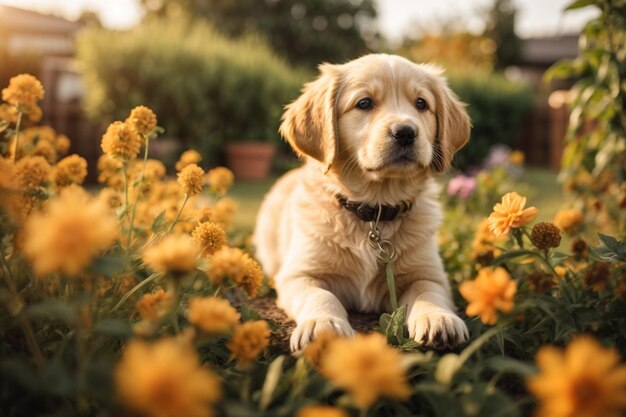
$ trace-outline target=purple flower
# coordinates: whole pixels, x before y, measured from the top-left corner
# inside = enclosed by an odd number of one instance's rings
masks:
[[[473,177],[460,175],[451,179],[448,184],[447,192],[449,196],[458,196],[462,199],[465,200],[470,197],[475,189],[476,185],[476,179]]]

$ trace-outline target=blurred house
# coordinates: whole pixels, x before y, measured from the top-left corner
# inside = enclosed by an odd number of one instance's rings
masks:
[[[83,91],[79,74],[75,69],[75,39],[77,34],[83,27],[83,23],[70,21],[63,18],[14,7],[0,5],[0,80],[3,88],[12,76],[25,72],[31,73],[41,80],[46,91],[42,105],[43,117],[42,123],[50,125],[58,132],[69,136],[73,144],[71,152],[82,153],[94,167],[97,149],[89,140],[93,135],[93,130],[83,116],[81,106]]]
[[[578,54],[578,34],[531,38],[523,40],[519,66],[509,70],[516,77],[524,80],[534,86],[538,94],[538,98],[520,139],[520,148],[525,152],[527,162],[533,165],[544,166],[559,169],[569,115],[567,109],[565,101],[565,93],[573,84],[574,80],[556,80],[549,84],[544,81],[543,76],[546,70],[561,59],[575,59]]]

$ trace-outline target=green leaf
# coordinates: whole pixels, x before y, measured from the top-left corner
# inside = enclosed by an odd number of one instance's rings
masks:
[[[72,324],[74,321],[74,314],[72,308],[66,303],[56,300],[47,300],[45,301],[31,305],[25,309],[25,313],[27,316],[33,318],[50,317],[58,319],[67,324]]]
[[[273,394],[278,384],[283,373],[283,364],[285,359],[285,355],[281,355],[272,362],[269,366],[261,392],[261,395],[259,403],[259,408],[265,411],[271,402]]]
[[[107,277],[111,277],[123,271],[126,266],[127,261],[125,257],[119,256],[104,256],[102,257],[95,258],[91,265],[91,269],[98,274],[103,275]]]
[[[595,0],[575,0],[567,6],[564,10],[564,11],[568,11],[590,6],[595,4]]]
[[[404,336],[404,326],[406,318],[406,304],[396,310],[390,315],[386,313],[382,315],[378,322],[381,330],[386,336],[389,343],[401,346],[405,343],[406,339]]]
[[[167,222],[165,218],[165,211],[161,211],[156,217],[153,221],[151,227],[152,232],[157,233],[163,231],[165,226]]]
[[[535,374],[537,370],[535,366],[529,363],[521,361],[505,356],[495,356],[488,358],[485,362],[485,366],[495,371],[512,373],[523,377],[527,377]]]
[[[258,320],[262,319],[261,315],[254,310],[250,308],[247,304],[243,303],[240,308],[241,318],[242,321],[249,321]]]
[[[606,260],[612,261],[617,260],[621,261],[626,262],[626,242],[618,240],[614,237],[600,233],[598,234],[601,245],[598,249],[597,252],[599,256]]]
[[[121,337],[127,338],[132,336],[133,332],[131,327],[127,320],[108,319],[104,319],[94,324],[93,331],[96,333],[100,333],[106,335]]]

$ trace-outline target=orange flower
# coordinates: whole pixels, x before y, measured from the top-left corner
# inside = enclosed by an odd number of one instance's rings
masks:
[[[495,205],[492,212],[489,217],[489,226],[496,236],[504,235],[508,233],[511,228],[517,228],[528,224],[535,219],[538,213],[538,209],[534,207],[524,208],[526,202],[526,198],[521,196],[515,192],[505,194],[502,198],[502,202]]]
[[[568,345],[565,351],[549,346],[542,347],[535,358],[540,372],[528,380],[528,389],[538,398],[539,406],[536,412],[536,417],[620,417],[626,409],[626,365],[621,364],[618,352],[614,349],[602,347],[597,341],[587,336],[579,336]]]
[[[231,352],[231,357],[237,360],[239,366],[247,366],[252,364],[269,343],[270,331],[267,322],[263,320],[256,321],[248,321],[234,328],[233,333],[227,346]]]
[[[472,281],[465,281],[459,286],[459,290],[464,299],[469,302],[465,312],[470,316],[480,316],[481,320],[484,324],[495,324],[497,321],[496,309],[505,313],[510,312],[514,306],[513,299],[517,291],[516,281],[512,280],[507,271],[502,268],[499,267],[495,268],[481,268],[476,279]]]

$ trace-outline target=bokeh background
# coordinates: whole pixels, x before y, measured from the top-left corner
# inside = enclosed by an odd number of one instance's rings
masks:
[[[0,0],[0,85],[7,85],[10,76],[27,71],[41,79],[46,88],[43,123],[72,138],[72,150],[89,160],[89,180],[95,182],[101,135],[112,120],[123,119],[130,109],[141,103],[154,109],[166,134],[152,145],[151,154],[171,167],[184,149],[193,148],[202,153],[206,167],[226,165],[234,169],[239,184],[233,193],[242,200],[240,222],[251,228],[258,201],[276,176],[299,163],[276,133],[283,106],[298,96],[302,83],[314,77],[319,62],[341,63],[370,52],[397,53],[418,62],[434,62],[446,68],[451,86],[468,105],[474,125],[470,144],[456,156],[455,168],[470,174],[483,165],[496,144],[524,152],[528,179],[540,195],[553,197],[556,208],[560,195],[555,172],[559,168],[568,116],[563,97],[573,81],[545,82],[543,72],[561,59],[576,58],[581,27],[598,12],[586,8],[563,13],[567,0],[447,0],[443,1],[349,0],[61,0]],[[271,158],[270,168],[257,173],[238,172],[234,148],[239,144],[263,146]],[[243,160],[244,169],[258,162],[261,156],[253,156],[253,161]],[[548,201],[547,215],[554,214]]]

